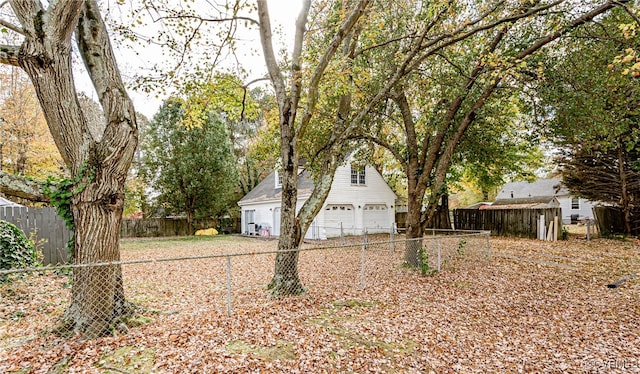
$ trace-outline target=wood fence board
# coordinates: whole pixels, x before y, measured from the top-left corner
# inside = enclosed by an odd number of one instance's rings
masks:
[[[593,208],[594,217],[600,233],[605,236],[615,234],[625,234],[625,222],[623,210],[621,208],[612,206],[597,206]],[[637,217],[632,217],[631,228],[631,235],[640,235],[640,219]]]
[[[67,253],[66,244],[71,235],[71,231],[66,227],[62,218],[57,215],[55,208],[4,207],[6,208],[0,208],[0,219],[7,221],[14,224],[24,232],[27,238],[34,239],[38,248],[42,250],[43,258],[43,265],[49,265],[61,264],[67,262]]]
[[[138,219],[130,220],[126,219],[122,220],[121,231],[121,237],[155,237],[178,236],[186,236],[193,235],[193,232],[189,232],[186,218],[150,218],[146,219]],[[194,225],[196,230],[213,227],[217,227],[219,224],[215,219],[208,219],[204,220],[198,220]]]
[[[547,208],[545,209],[489,209],[485,210],[475,209],[458,209],[454,210],[454,224],[456,229],[461,230],[484,230],[491,231],[492,235],[537,238],[538,221],[540,214],[545,216],[546,227],[550,226],[556,216],[561,217],[561,208]]]

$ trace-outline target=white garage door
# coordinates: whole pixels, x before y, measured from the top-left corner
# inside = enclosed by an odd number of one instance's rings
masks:
[[[340,229],[341,225],[345,234],[353,233],[355,220],[354,211],[355,211],[353,205],[349,204],[343,205],[327,205],[324,212],[325,228],[327,237],[335,237],[340,236]]]
[[[389,208],[384,204],[366,204],[363,209],[364,221],[364,225],[368,232],[372,233],[375,232],[386,232],[390,229],[389,212]]]

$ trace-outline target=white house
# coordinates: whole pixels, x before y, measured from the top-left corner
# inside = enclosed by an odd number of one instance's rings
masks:
[[[395,220],[394,204],[397,197],[378,172],[372,167],[359,168],[348,164],[337,168],[332,187],[323,207],[314,220],[305,237],[311,239],[323,239],[340,236],[341,230],[345,234],[360,234],[366,229],[368,233],[388,232],[394,226]],[[280,232],[281,202],[281,181],[278,172],[274,171],[237,203],[241,208],[241,225],[243,234],[252,235],[266,235],[268,229],[268,235],[279,236]],[[310,196],[314,187],[313,182],[306,172],[298,176],[298,210]]]
[[[587,218],[593,218],[593,214],[592,209],[595,204],[588,200],[571,195],[560,179],[543,179],[532,183],[526,182],[515,182],[506,184],[496,197],[496,202],[500,202],[504,203],[511,200],[515,203],[529,199],[540,201],[555,201],[556,198],[559,206],[562,210],[562,220],[564,224],[576,223]]]

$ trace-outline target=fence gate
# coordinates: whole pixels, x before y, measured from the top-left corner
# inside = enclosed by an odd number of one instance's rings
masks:
[[[5,220],[15,225],[23,231],[27,237],[34,240],[38,249],[42,250],[43,256],[43,264],[47,265],[64,264],[68,262],[68,251],[66,246],[73,233],[66,227],[62,218],[57,215],[55,208],[4,207],[0,207],[0,220]]]

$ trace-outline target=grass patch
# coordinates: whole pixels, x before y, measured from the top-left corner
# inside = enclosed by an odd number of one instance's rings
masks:
[[[132,346],[124,346],[102,356],[95,366],[102,369],[107,373],[135,372],[136,373],[154,373],[155,349]]]
[[[342,349],[349,349],[355,347],[363,347],[369,349],[380,349],[386,356],[391,357],[398,354],[404,355],[413,353],[418,344],[414,340],[407,339],[397,342],[388,342],[372,337],[368,337],[351,330],[344,325],[349,325],[355,322],[362,323],[361,319],[354,316],[344,316],[336,313],[342,310],[359,310],[376,306],[379,302],[373,301],[345,300],[332,302],[332,307],[325,312],[316,317],[309,319],[308,323],[321,326],[328,333],[338,338]],[[332,355],[337,357],[337,353],[333,351]]]
[[[341,301],[336,301],[332,303],[333,307],[338,309],[349,308],[369,308],[374,306],[378,304],[376,303],[378,302],[372,301],[346,300],[339,300]]]
[[[214,236],[195,236],[173,237],[160,237],[138,238],[125,238],[121,239],[121,248],[125,250],[146,250],[153,247],[172,249],[176,245],[181,245],[185,243],[199,243],[216,242],[235,241],[236,237],[229,235],[218,235]]]
[[[278,340],[275,346],[256,346],[250,345],[241,340],[235,340],[226,345],[226,349],[228,352],[236,354],[250,354],[263,359],[271,361],[276,360],[294,360],[297,358],[293,347],[291,343],[284,341]]]

